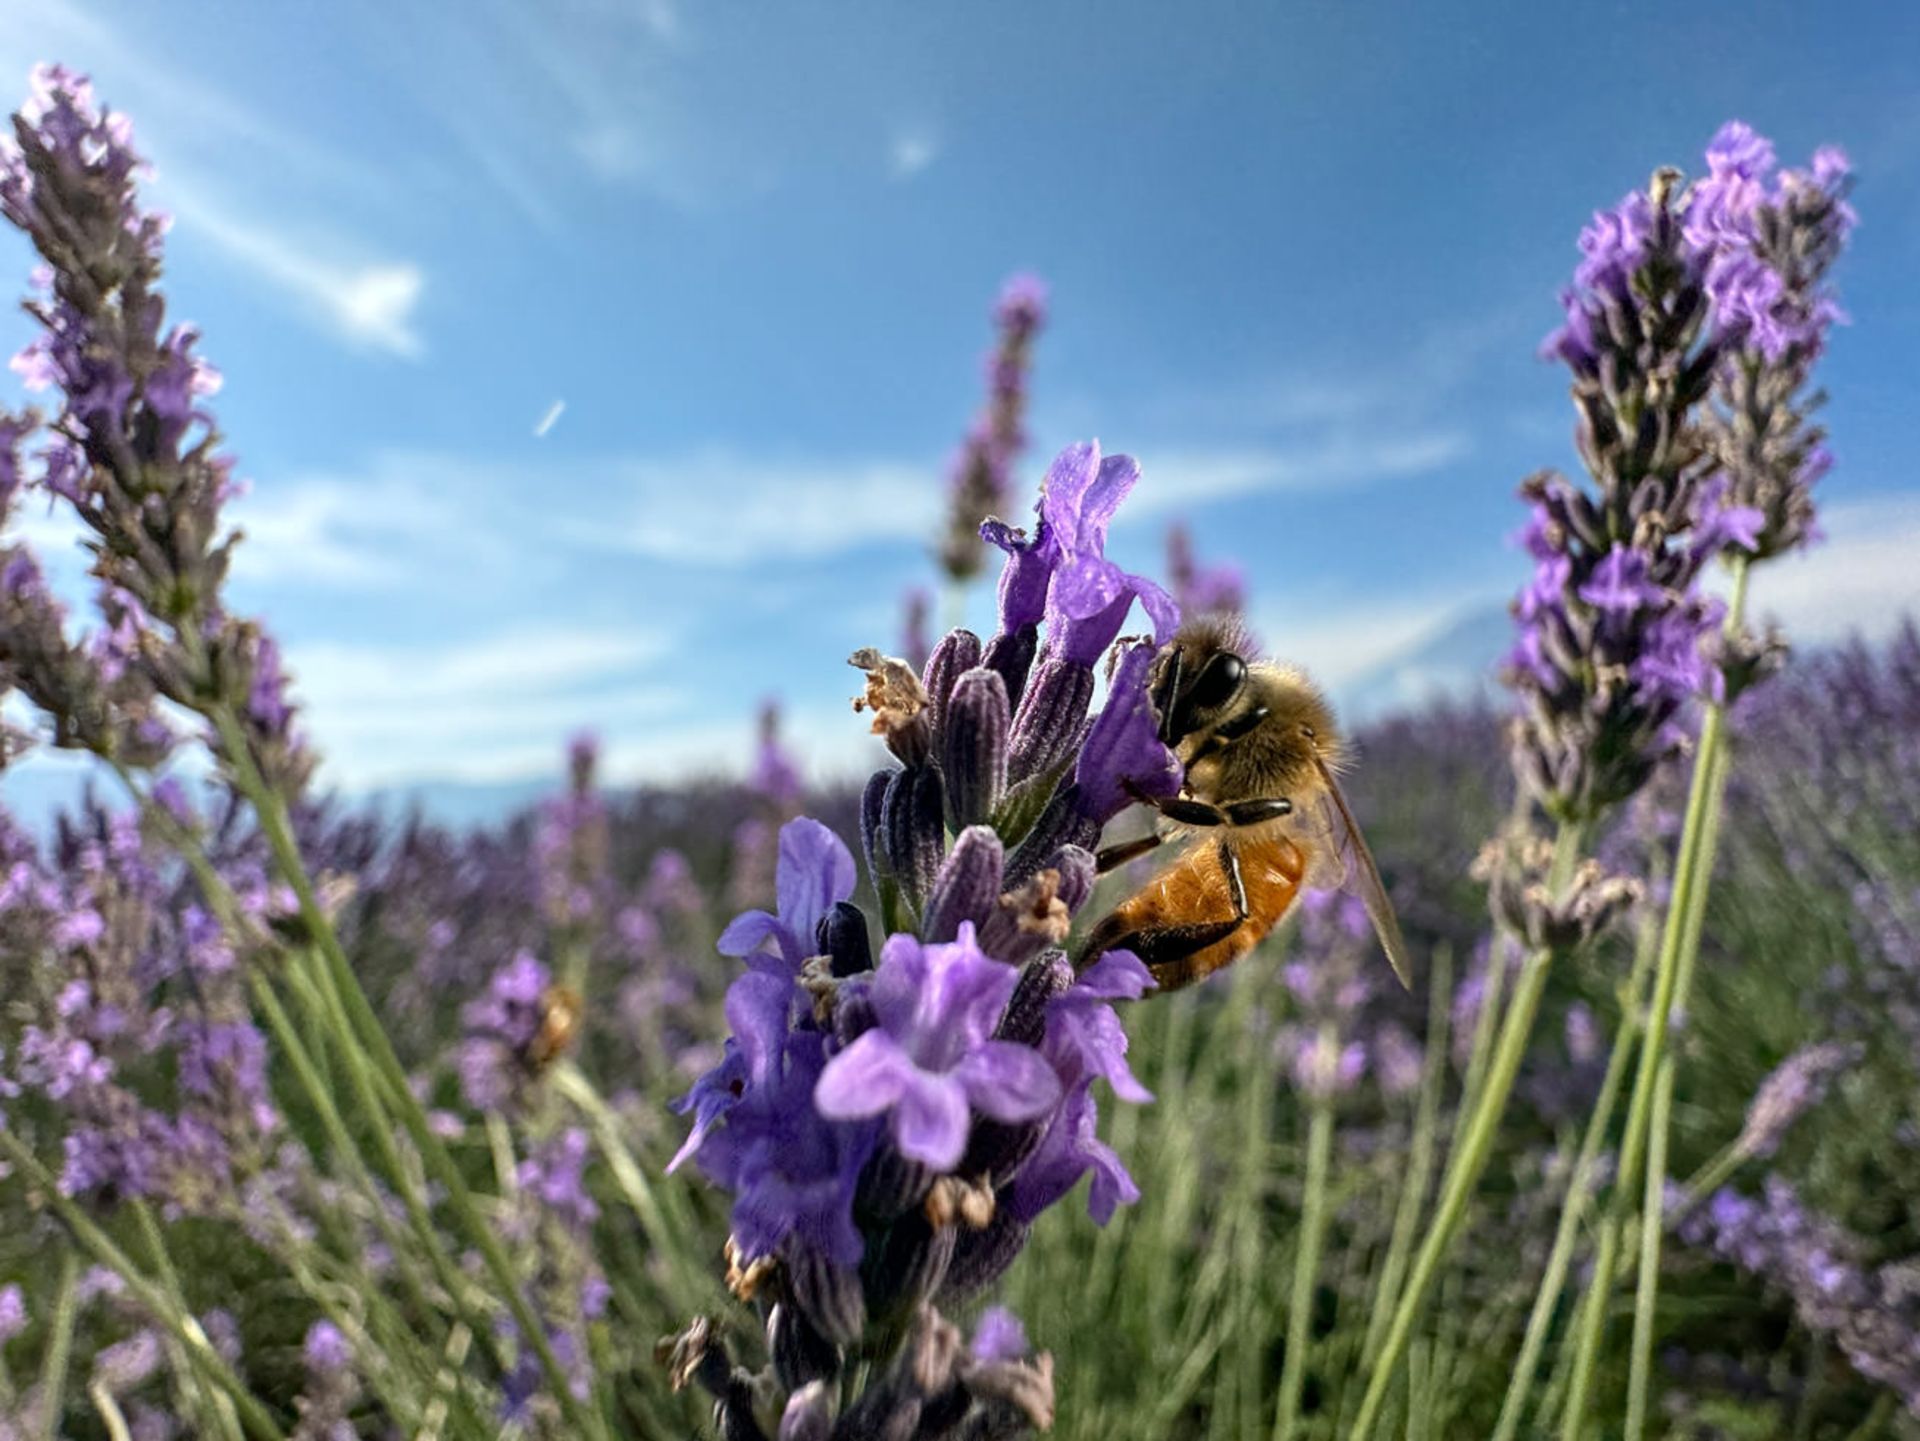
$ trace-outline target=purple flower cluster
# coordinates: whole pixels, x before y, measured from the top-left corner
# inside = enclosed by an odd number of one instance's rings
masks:
[[[735,1291],[761,1299],[776,1380],[821,1436],[872,1435],[868,1422],[926,1402],[927,1367],[910,1359],[915,1339],[948,1335],[932,1306],[982,1291],[1013,1262],[1034,1220],[1091,1172],[1090,1209],[1099,1222],[1139,1194],[1119,1157],[1097,1138],[1097,1081],[1133,1102],[1150,1099],[1130,1070],[1114,1001],[1139,997],[1152,980],[1132,954],[1113,951],[1076,977],[1060,946],[1095,880],[1090,846],[1133,793],[1166,794],[1179,785],[1179,764],[1160,742],[1146,687],[1153,643],[1115,643],[1133,601],[1143,601],[1163,638],[1178,617],[1164,591],[1105,560],[1105,529],[1139,473],[1131,461],[1081,445],[1064,452],[1049,470],[1033,540],[996,522],[983,529],[1007,554],[1001,633],[986,646],[965,630],[941,639],[921,671],[868,650],[853,659],[869,676],[862,701],[900,766],[877,773],[864,792],[862,836],[887,935],[874,960],[867,917],[850,902],[857,880],[853,856],[828,828],[807,818],[781,829],[774,910],[744,913],[721,935],[718,949],[747,963],[725,1001],[732,1034],[723,1058],[677,1105],[694,1123],[676,1165],[690,1156],[731,1195]],[[901,1435],[1005,1434],[1051,1405],[1050,1386],[1003,1418],[963,1363],[956,1411]],[[717,1343],[688,1333],[686,1369],[716,1391],[728,1435],[763,1435],[740,1409],[730,1368],[701,1362]],[[898,1359],[835,1421],[824,1396],[854,1345]],[[1002,1366],[1037,1387],[1039,1374],[992,1339],[973,1364]],[[1112,646],[1105,703],[1089,718],[1097,660]]]
[[[1011,472],[1027,442],[1022,423],[1026,404],[1025,385],[1033,340],[1045,322],[1047,292],[1043,281],[1024,273],[1008,279],[996,303],[993,316],[1000,336],[986,360],[987,404],[966,437],[951,466],[949,516],[937,554],[942,569],[952,580],[963,583],[978,575],[986,563],[978,527],[983,519],[1004,509],[1011,491]]]
[[[1423,1059],[1421,1045],[1397,1020],[1369,1004],[1380,996],[1372,948],[1374,932],[1363,901],[1344,889],[1310,889],[1303,894],[1298,909],[1300,926],[1282,978],[1296,1005],[1295,1018],[1280,1029],[1277,1039],[1297,1087],[1309,1097],[1327,1098],[1350,1091],[1370,1071],[1384,1094],[1393,1097],[1408,1095],[1419,1087]]]
[[[1737,337],[1737,352],[1719,369],[1706,425],[1721,472],[1720,505],[1742,516],[1740,544],[1762,560],[1796,548],[1815,537],[1812,488],[1832,467],[1823,429],[1811,419],[1822,398],[1807,391],[1831,324],[1845,318],[1826,279],[1858,219],[1846,199],[1851,171],[1844,154],[1830,146],[1815,152],[1809,170],[1776,170],[1773,146],[1740,122],[1729,122],[1707,151],[1710,175],[1695,186],[1688,202],[1686,231],[1694,247],[1710,256],[1706,283],[1721,327]]]
[[[1850,1363],[1865,1377],[1893,1389],[1913,1415],[1920,1416],[1920,1259],[1873,1265],[1862,1240],[1806,1205],[1794,1187],[1781,1177],[1769,1176],[1758,1199],[1724,1189],[1679,1225],[1682,1240],[1717,1256],[1789,1295],[1801,1325],[1832,1338]]]
[[[549,969],[530,953],[522,952],[492,975],[484,994],[472,1001],[464,1010],[466,1034],[455,1056],[464,1098],[478,1111],[499,1111],[520,1101],[539,1072],[539,1058],[535,1052],[552,986]]]
[[[0,1097],[39,1096],[61,1120],[61,1187],[68,1195],[109,1200],[142,1196],[190,1214],[230,1213],[239,1177],[265,1158],[281,1122],[268,1085],[265,1040],[250,1018],[234,938],[197,903],[181,900],[185,878],[160,848],[149,843],[131,815],[94,811],[63,827],[47,860],[9,824],[0,838],[6,873],[0,883],[0,961],[8,974],[29,979],[30,988],[12,998],[27,1018],[15,1047],[0,1060]],[[283,911],[283,899],[242,859],[231,867],[254,908],[249,923],[262,929]]]
[[[536,821],[532,849],[549,925],[561,933],[589,925],[606,904],[608,845],[605,805],[594,787],[599,743],[589,732],[575,736],[568,748],[568,786],[565,792],[541,804]]]
[[[1714,328],[1706,282],[1711,255],[1693,247],[1673,195],[1676,177],[1665,171],[1611,212],[1598,213],[1581,237],[1582,260],[1563,299],[1568,319],[1546,344],[1572,370],[1578,447],[1592,484],[1584,487],[1553,471],[1533,475],[1520,490],[1532,513],[1520,537],[1536,569],[1512,607],[1521,631],[1505,675],[1523,701],[1514,736],[1516,770],[1555,818],[1590,823],[1633,794],[1682,741],[1677,719],[1694,696],[1715,693],[1720,679],[1703,646],[1722,609],[1695,590],[1702,565],[1726,543],[1751,543],[1755,515],[1707,504],[1720,490],[1697,417],[1731,341]]]
[[[0,566],[0,673],[49,716],[56,742],[144,766],[164,756],[170,740],[153,707],[160,698],[207,716],[230,711],[250,755],[229,755],[226,734],[210,734],[211,748],[231,766],[250,762],[289,794],[303,785],[313,763],[295,731],[277,651],[256,625],[227,613],[221,598],[235,536],[221,533],[221,508],[236,488],[210,416],[199,402],[218,388],[219,376],[195,354],[195,328],[167,322],[158,284],[165,217],[141,210],[134,187],[144,171],[125,119],[97,108],[87,79],[54,65],[34,71],[34,98],[16,115],[13,141],[0,143],[0,214],[25,234],[46,262],[38,274],[42,294],[26,304],[42,331],[13,362],[29,389],[57,388],[64,405],[46,430],[35,484],[70,507],[92,537],[102,630],[77,646],[64,639],[62,617],[25,548],[10,548]],[[29,427],[21,419],[0,416],[0,478],[9,497],[17,482],[16,446]]]

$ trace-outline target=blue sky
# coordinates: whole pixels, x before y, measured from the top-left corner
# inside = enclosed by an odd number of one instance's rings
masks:
[[[1561,374],[1533,359],[1584,218],[1666,162],[1690,165],[1721,120],[1740,116],[1774,137],[1790,163],[1832,140],[1855,157],[1863,225],[1839,278],[1856,323],[1838,336],[1826,373],[1836,451],[1826,548],[1765,578],[1758,598],[1811,640],[1885,627],[1920,598],[1920,414],[1912,384],[1920,351],[1920,8],[1877,5],[1478,5],[1470,22],[1425,5],[694,5],[675,0],[343,0],[312,6],[0,0],[0,73],[20,96],[34,59],[62,58],[132,117],[174,214],[168,290],[228,379],[217,409],[255,491],[237,510],[250,535],[235,586],[282,634],[334,781],[356,788],[434,777],[494,780],[551,772],[571,728],[597,726],[620,779],[740,762],[762,694],[784,697],[795,742],[819,775],[868,758],[843,657],[861,643],[894,643],[902,591],[926,583],[947,458],[977,404],[991,297],[1008,272],[1030,267],[1053,285],[1054,317],[1037,345],[1029,479],[1057,445],[1086,435],[1141,456],[1146,474],[1113,547],[1134,568],[1158,568],[1166,522],[1187,518],[1203,555],[1245,565],[1262,634],[1342,690],[1385,677],[1417,690],[1424,642],[1499,604],[1520,578],[1513,485],[1538,465],[1572,463]],[[25,248],[4,236],[0,274],[25,278]],[[0,325],[9,354],[28,332],[11,314]]]

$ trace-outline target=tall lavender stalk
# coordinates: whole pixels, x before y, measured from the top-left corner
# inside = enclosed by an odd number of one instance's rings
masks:
[[[1046,320],[1047,287],[1036,277],[1020,273],[1007,280],[994,306],[997,342],[986,358],[987,401],[952,462],[949,483],[949,512],[937,553],[940,567],[955,585],[964,586],[983,571],[987,558],[980,531],[981,521],[1009,509],[1012,470],[1027,445],[1023,424],[1032,343]]]
[[[1522,484],[1531,515],[1521,537],[1537,568],[1513,607],[1521,631],[1506,674],[1521,703],[1511,731],[1515,770],[1527,794],[1558,827],[1551,843],[1524,830],[1497,843],[1491,862],[1495,916],[1529,947],[1482,1079],[1458,1128],[1433,1221],[1397,1305],[1351,1434],[1371,1436],[1423,1305],[1462,1226],[1520,1066],[1553,962],[1581,948],[1623,908],[1632,890],[1579,853],[1586,838],[1685,743],[1685,708],[1716,676],[1702,648],[1718,614],[1696,585],[1701,569],[1725,538],[1707,509],[1712,458],[1697,417],[1730,341],[1709,302],[1707,258],[1689,242],[1676,200],[1677,173],[1664,171],[1612,211],[1599,213],[1581,237],[1582,261],[1564,298],[1566,321],[1545,347],[1572,370],[1578,446],[1589,483],[1544,471]]]
[[[1689,1001],[1729,769],[1723,739],[1726,705],[1777,665],[1778,642],[1756,640],[1743,630],[1743,610],[1751,567],[1805,545],[1812,535],[1813,486],[1831,466],[1822,431],[1810,418],[1823,397],[1809,391],[1813,366],[1824,350],[1826,331],[1840,313],[1825,282],[1855,220],[1845,197],[1851,172],[1843,155],[1831,148],[1816,152],[1810,171],[1773,172],[1773,146],[1742,123],[1723,127],[1708,150],[1709,175],[1689,197],[1687,227],[1691,243],[1712,256],[1707,284],[1725,324],[1741,344],[1719,366],[1707,425],[1719,467],[1718,525],[1734,588],[1725,623],[1720,685],[1710,694],[1660,959],[1660,976],[1672,978],[1665,1010],[1657,993],[1629,1112],[1629,1147],[1633,1120],[1645,1107],[1648,1133],[1626,1429],[1628,1439],[1640,1436],[1649,1412],[1668,1132],[1677,1061],[1664,1044],[1668,1011]]]
[[[1180,766],[1160,741],[1145,686],[1154,642],[1115,642],[1137,597],[1163,640],[1176,615],[1162,590],[1104,559],[1105,529],[1139,475],[1133,461],[1084,444],[1061,453],[1046,477],[1034,536],[993,522],[987,537],[1009,555],[1001,584],[1002,632],[988,645],[961,629],[940,640],[922,672],[868,649],[852,658],[868,677],[859,702],[896,761],[867,784],[860,835],[886,936],[875,955],[868,916],[851,903],[857,872],[851,850],[825,826],[803,817],[781,830],[776,910],[740,915],[718,944],[747,967],[727,993],[727,1053],[679,1104],[695,1121],[675,1166],[690,1158],[733,1196],[728,1285],[754,1307],[763,1367],[742,1368],[724,1323],[703,1318],[663,1346],[678,1381],[698,1380],[715,1397],[717,1430],[729,1439],[1001,1437],[1052,1424],[1051,1358],[1029,1361],[1018,1325],[990,1312],[967,1343],[940,1309],[988,1290],[1021,1251],[1035,1220],[1091,1171],[1090,1211],[1100,1224],[1138,1193],[1119,1158],[1097,1139],[1096,1082],[1133,1102],[1151,1099],[1130,1072],[1114,1001],[1139,997],[1152,980],[1131,953],[1112,952],[1076,977],[1061,945],[1095,881],[1091,844],[1136,791],[1163,796],[1179,786]],[[1108,697],[1089,722],[1094,667],[1108,657]]]
[[[237,533],[223,527],[233,465],[203,404],[218,378],[196,355],[197,332],[168,322],[158,287],[165,219],[140,208],[135,184],[143,172],[125,119],[96,108],[88,82],[59,67],[41,67],[0,157],[0,215],[24,233],[44,260],[28,310],[41,329],[16,362],[30,388],[58,392],[62,406],[45,430],[33,484],[64,504],[82,525],[91,555],[98,629],[74,643],[29,551],[9,546],[0,583],[0,675],[37,707],[55,744],[95,753],[119,774],[149,822],[185,861],[202,896],[203,953],[225,948],[318,1119],[338,1163],[404,1261],[399,1269],[422,1316],[452,1315],[504,1376],[529,1356],[571,1428],[584,1437],[604,1434],[600,1417],[582,1403],[495,1230],[423,1109],[340,944],[333,911],[302,857],[295,818],[311,768],[275,645],[259,624],[230,612],[222,592]],[[186,740],[203,748],[220,780],[251,814],[263,883],[251,888],[220,864],[201,825],[153,769]],[[82,1242],[135,1286],[173,1288],[173,1268],[134,1174],[133,1210],[146,1238],[144,1269],[58,1208]],[[170,1330],[197,1379],[218,1391],[213,1420],[230,1407],[255,1435],[278,1435],[255,1399],[207,1359],[194,1325]],[[207,1041],[182,1078],[251,1077],[260,1069],[257,1035],[236,1026]],[[497,1327],[435,1217],[443,1209],[462,1245],[476,1252],[511,1326]],[[10,501],[22,475],[18,449],[34,418],[0,419],[0,500]],[[397,1324],[362,1267],[349,1283],[366,1295],[384,1347],[421,1344]],[[67,1184],[124,1173],[125,1148],[105,1151]],[[364,1126],[358,1132],[342,1115],[322,1065],[337,1066]],[[316,1302],[335,1295],[296,1253],[288,1262]],[[39,1168],[16,1134],[0,1131],[19,1166]],[[364,1260],[365,1238],[340,1248],[350,1269]],[[190,726],[183,737],[161,719],[164,701]],[[455,1397],[452,1413],[462,1422],[473,1414],[471,1398]]]

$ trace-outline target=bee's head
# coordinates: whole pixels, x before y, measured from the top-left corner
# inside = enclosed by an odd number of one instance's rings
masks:
[[[1151,681],[1151,699],[1160,721],[1160,740],[1170,746],[1226,717],[1246,689],[1251,643],[1236,623],[1219,616],[1206,616],[1184,624],[1157,658]]]

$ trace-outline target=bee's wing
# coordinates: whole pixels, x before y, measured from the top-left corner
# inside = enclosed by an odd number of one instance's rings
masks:
[[[1337,882],[1358,895],[1364,904],[1392,968],[1404,987],[1411,987],[1411,971],[1405,940],[1372,854],[1332,770],[1316,752],[1314,762],[1326,791],[1321,808],[1329,842],[1327,848],[1344,874]]]

